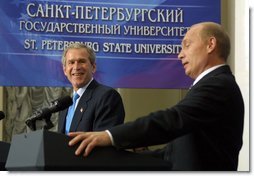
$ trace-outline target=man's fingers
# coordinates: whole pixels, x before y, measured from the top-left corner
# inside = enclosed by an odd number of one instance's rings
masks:
[[[112,145],[112,143],[108,134],[106,133],[108,132],[73,132],[68,134],[70,135],[68,136],[73,137],[69,142],[69,146],[73,146],[76,144],[80,143],[78,147],[75,152],[76,155],[81,155],[79,154],[83,153],[83,156],[88,156],[93,149],[97,146],[108,146]]]
[[[75,154],[78,155],[79,155],[83,152],[81,151],[85,151],[87,147],[90,142],[91,139],[87,138],[85,139],[83,139],[83,140],[80,144],[78,148],[76,149]]]
[[[69,145],[72,146],[80,142],[81,142],[75,152],[75,155],[79,155],[83,152],[84,152],[84,156],[87,156],[92,150],[95,146],[93,135],[89,135],[89,133],[79,132],[74,132],[76,133],[71,133],[68,135],[74,138],[69,141]]]
[[[71,132],[67,134],[69,135],[67,136],[74,137],[80,134],[85,133],[83,132]]]
[[[85,149],[83,157],[84,156],[88,156],[93,149],[94,148],[97,146],[101,146],[102,145],[98,142],[100,141],[97,135],[92,135],[92,134],[84,141],[83,141],[85,146],[86,147],[82,149]]]
[[[86,156],[84,157],[88,156],[93,149],[95,147],[94,142],[92,142],[88,144],[85,150],[84,156]]]
[[[86,139],[87,136],[86,133],[78,132],[74,132],[76,133],[69,133],[69,136],[74,138],[69,141],[69,146],[72,146],[85,139]]]

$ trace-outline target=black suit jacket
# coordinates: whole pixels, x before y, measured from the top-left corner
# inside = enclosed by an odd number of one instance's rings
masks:
[[[211,72],[201,79],[197,84],[193,86],[184,99],[174,106],[165,110],[158,111],[150,114],[133,122],[128,123],[110,129],[116,147],[121,148],[129,148],[168,143],[164,151],[165,160],[172,162],[173,170],[237,170],[238,162],[238,155],[242,145],[242,140],[244,113],[244,106],[242,96],[238,86],[228,66],[222,66]]]
[[[100,131],[105,130],[116,125],[123,124],[124,120],[125,113],[123,103],[121,97],[118,92],[114,89],[98,83],[95,79],[89,85],[86,90],[81,97],[76,108],[74,116],[71,124],[70,131]],[[58,131],[65,134],[65,124],[68,108],[59,113]]]

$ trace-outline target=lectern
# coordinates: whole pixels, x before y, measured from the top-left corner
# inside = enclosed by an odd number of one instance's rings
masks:
[[[43,130],[39,130],[33,132],[20,134],[13,136],[5,168],[10,171],[33,170],[55,170],[60,171],[64,170],[103,171],[140,171],[157,170],[155,171],[163,170],[163,171],[171,169],[171,164],[165,161],[153,157],[126,151],[118,150],[113,147],[98,147],[93,150],[88,157],[78,156],[74,155],[77,146],[71,147],[67,145],[71,137],[59,133]]]
[[[0,141],[0,171],[1,171],[5,170],[5,166],[9,150],[10,146],[10,144],[5,142]]]

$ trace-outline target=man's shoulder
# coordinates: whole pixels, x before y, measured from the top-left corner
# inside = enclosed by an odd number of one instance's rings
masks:
[[[93,89],[94,93],[99,94],[103,94],[108,92],[117,93],[116,89],[114,89],[114,88],[104,84],[100,83],[95,80],[94,79],[95,83],[93,87]]]

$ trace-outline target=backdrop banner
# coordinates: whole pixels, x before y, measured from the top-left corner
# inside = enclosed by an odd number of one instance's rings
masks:
[[[85,43],[96,51],[97,59],[97,71],[95,75],[95,79],[104,84],[117,88],[187,88],[193,81],[185,75],[184,70],[177,56],[181,49],[181,40],[186,32],[192,24],[204,21],[211,21],[220,23],[220,0],[134,0],[129,0],[125,2],[121,0],[74,0],[0,0],[0,86],[71,86],[63,73],[61,61],[61,55],[65,47],[72,43],[76,42]]]

